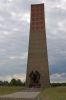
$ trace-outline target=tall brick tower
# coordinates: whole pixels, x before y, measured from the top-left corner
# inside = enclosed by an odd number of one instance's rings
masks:
[[[34,4],[36,5],[31,5],[31,17],[30,28],[30,32],[29,45],[28,56],[27,69],[26,82],[26,86],[29,87],[46,87],[48,86],[50,82],[49,81],[49,74],[48,63],[47,48],[46,38],[45,25],[45,21],[44,8],[44,4]]]

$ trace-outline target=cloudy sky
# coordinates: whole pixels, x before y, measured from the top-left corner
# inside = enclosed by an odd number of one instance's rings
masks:
[[[0,0],[0,80],[6,80],[10,81],[10,80],[12,77],[17,78],[19,78],[24,81],[25,80],[27,64],[28,45],[29,39],[30,21],[30,6],[31,4],[40,3],[45,3],[45,11],[46,29],[46,34],[47,40],[48,54],[49,64],[50,78],[51,82],[66,82],[66,0]]]

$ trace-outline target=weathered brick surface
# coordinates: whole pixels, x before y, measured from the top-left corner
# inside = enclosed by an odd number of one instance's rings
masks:
[[[32,5],[31,8],[31,15],[30,30],[29,44],[28,57],[27,70],[26,85],[28,88],[29,86],[30,80],[29,75],[32,70],[34,71],[37,70],[40,74],[41,78],[40,79],[41,87],[47,87],[49,84],[49,76],[48,63],[47,48],[46,36],[45,27],[45,21],[44,8],[44,4],[34,4],[36,5]]]

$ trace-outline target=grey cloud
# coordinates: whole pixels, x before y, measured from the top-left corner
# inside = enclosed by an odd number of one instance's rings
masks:
[[[59,83],[65,82],[66,78],[66,73],[57,73],[50,75],[50,77],[51,83],[55,82],[56,83],[61,82]]]
[[[27,14],[30,16],[30,5],[33,3],[40,3],[43,1],[37,0],[32,0],[34,1],[28,0],[11,0],[13,1],[5,0],[0,0],[1,5],[0,10],[0,15],[2,20],[0,20],[0,53],[0,60],[3,62],[0,65],[0,75],[4,75],[11,74],[11,75],[15,73],[26,73],[27,59],[27,55],[26,58],[24,60],[18,59],[18,63],[17,64],[17,59],[13,60],[14,59],[9,59],[10,56],[14,56],[19,55],[19,56],[23,53],[27,52],[28,51],[28,47],[29,37],[30,27],[29,23],[26,18],[24,20],[24,15]],[[61,4],[61,1],[63,0],[56,1],[58,0],[48,0],[43,2],[45,2],[45,10],[46,26],[47,44],[48,49],[49,65],[50,73],[54,73],[59,72],[57,73],[61,72],[62,74],[62,65],[64,68],[66,73],[66,67],[65,69],[66,61],[66,57],[65,59],[66,53],[66,46],[65,48],[66,42],[65,43],[66,37],[66,32],[65,28],[66,24],[65,18],[66,19],[65,9],[63,9],[63,4]],[[29,17],[28,20],[30,20]],[[60,4],[60,8],[59,6]],[[58,69],[57,67],[58,65]]]

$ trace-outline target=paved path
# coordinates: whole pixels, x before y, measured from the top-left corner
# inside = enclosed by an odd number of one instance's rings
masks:
[[[38,92],[18,92],[11,94],[2,96],[0,97],[4,97],[15,98],[34,98],[40,93]]]
[[[39,94],[40,92],[37,90],[32,89],[28,89],[21,92],[18,92],[6,95],[2,96],[0,96],[0,100],[15,100],[13,99],[18,100],[35,100],[35,99]]]

